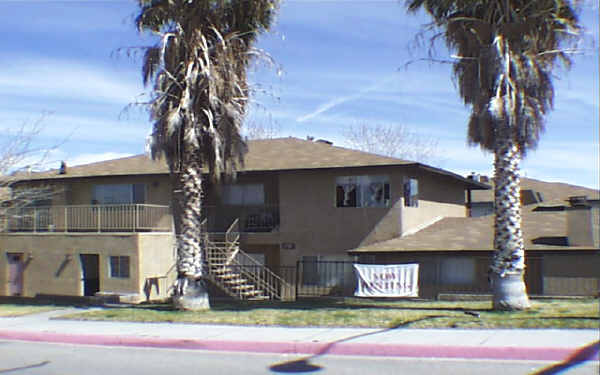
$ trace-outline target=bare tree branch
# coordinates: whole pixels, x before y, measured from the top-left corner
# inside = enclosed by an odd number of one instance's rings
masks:
[[[367,152],[430,164],[440,165],[441,159],[438,150],[439,140],[431,136],[418,133],[403,125],[391,123],[375,123],[357,122],[357,123],[347,126],[342,133],[351,148],[357,149]]]
[[[50,152],[58,147],[35,147],[35,141],[43,128],[42,123],[49,113],[44,113],[34,122],[24,122],[18,129],[3,129],[1,132],[4,136],[0,142],[0,232],[7,230],[12,219],[23,217],[25,208],[48,201],[58,192],[55,188],[45,184],[17,184],[17,182],[27,176],[33,171],[38,171],[45,167]]]
[[[243,133],[246,138],[251,140],[266,139],[272,139],[278,137],[281,129],[279,125],[271,120],[266,121],[248,120],[244,125],[243,129]]]

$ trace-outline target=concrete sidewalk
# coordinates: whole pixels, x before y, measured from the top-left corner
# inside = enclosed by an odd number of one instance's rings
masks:
[[[574,356],[582,360],[598,361],[599,339],[599,330],[513,329],[471,330],[457,329],[418,329],[300,328],[161,323],[101,322],[61,320],[60,315],[87,310],[70,308],[21,317],[0,318],[0,339],[96,345],[151,347],[190,349],[318,355],[322,354],[413,357],[536,360],[561,361]]]

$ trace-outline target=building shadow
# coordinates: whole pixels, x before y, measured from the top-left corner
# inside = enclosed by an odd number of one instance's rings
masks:
[[[0,374],[7,374],[11,373],[20,372],[24,370],[35,368],[42,367],[52,362],[48,361],[44,361],[39,363],[20,367],[8,369],[0,369]]]
[[[374,335],[382,333],[407,326],[408,325],[419,321],[437,318],[445,317],[448,315],[436,315],[434,316],[429,316],[415,320],[404,322],[382,330],[350,336],[345,338],[334,341],[328,344],[318,352],[314,354],[302,357],[298,359],[289,361],[281,362],[269,366],[270,371],[278,373],[294,373],[313,372],[321,370],[324,367],[311,363],[310,361],[327,354],[335,345],[363,337]]]
[[[600,351],[600,341],[596,341],[582,347],[577,350],[565,360],[559,363],[555,364],[533,373],[530,375],[549,375],[558,374],[580,364],[584,362],[596,359],[599,359],[596,357]]]

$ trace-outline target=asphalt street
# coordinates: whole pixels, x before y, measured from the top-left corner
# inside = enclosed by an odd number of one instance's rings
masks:
[[[308,373],[341,374],[503,374],[600,374],[599,357],[600,343],[598,330],[561,330],[553,329],[519,330],[405,329],[317,328],[262,327],[167,323],[93,322],[60,319],[61,315],[85,310],[73,308],[20,317],[0,318],[0,374],[91,374],[124,373],[163,374],[169,371],[220,374]]]
[[[495,374],[499,375],[522,374],[541,374],[556,365],[550,361],[466,359],[449,358],[374,357],[370,356],[326,355],[305,356],[286,354],[186,350],[165,348],[147,348],[60,344],[34,342],[0,341],[0,374],[31,374],[60,375],[69,374],[92,375],[120,374],[141,375],[177,373],[194,374],[266,374],[305,373],[357,375],[374,374],[403,374],[420,375],[443,374]],[[575,375],[598,374],[598,363],[586,362],[567,369],[566,373]]]

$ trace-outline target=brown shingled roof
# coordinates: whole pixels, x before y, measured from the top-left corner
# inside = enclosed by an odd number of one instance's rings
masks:
[[[248,152],[245,158],[245,163],[241,171],[247,172],[256,171],[293,170],[307,169],[338,168],[372,166],[414,166],[429,170],[430,172],[444,174],[468,184],[475,189],[487,188],[487,185],[473,182],[451,172],[400,159],[335,146],[322,142],[316,142],[289,137],[264,140],[252,140],[248,142]],[[59,174],[57,170],[32,174],[20,180],[36,180],[59,179],[82,177],[126,175],[161,174],[168,173],[168,168],[164,160],[153,161],[143,154],[129,157],[105,161],[67,168],[67,174]]]
[[[321,142],[314,142],[291,137],[275,139],[248,141],[249,152],[246,156],[244,170],[249,171],[284,170],[326,168],[353,167],[383,165],[405,165],[414,164],[413,162],[340,147]]]
[[[398,251],[493,250],[493,214],[483,217],[445,218],[418,232],[413,234],[361,247],[351,251],[356,253],[369,252],[391,252]],[[544,194],[544,203],[522,207],[522,228],[526,250],[553,250],[578,249],[570,246],[563,242],[567,236],[566,211],[536,211],[536,207],[546,207],[556,205],[566,205],[569,196],[586,195],[591,199],[598,199],[599,191],[594,189],[562,183],[546,182],[529,178],[522,178],[521,183],[522,189],[531,189]],[[472,193],[476,201],[490,201],[493,196],[493,190],[479,190]]]
[[[521,190],[531,190],[542,193],[544,199],[545,205],[550,205],[565,204],[565,201],[571,196],[587,195],[589,199],[599,199],[600,191],[580,186],[573,185],[565,183],[549,182],[523,177],[521,180]],[[485,190],[473,191],[472,196],[473,202],[489,202],[493,201],[493,189],[491,190]],[[490,183],[493,187],[493,180],[490,180]]]
[[[493,215],[481,217],[471,218],[445,218],[416,233],[361,247],[350,251],[354,253],[428,251],[446,251],[493,250]],[[528,208],[523,210],[522,216],[523,220],[522,228],[526,250],[555,250],[578,249],[561,242],[566,237],[567,224],[565,211],[555,212],[535,212]],[[551,241],[556,241],[559,245],[548,245]]]

